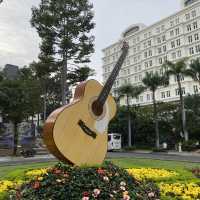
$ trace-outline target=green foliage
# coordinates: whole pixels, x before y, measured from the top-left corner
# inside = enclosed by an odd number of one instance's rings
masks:
[[[17,127],[19,123],[31,116],[34,116],[35,114],[40,112],[41,108],[40,94],[41,94],[40,90],[40,86],[38,82],[34,80],[30,69],[25,67],[20,70],[20,75],[18,79],[14,80],[8,80],[4,78],[5,79],[0,82],[0,109],[2,113],[3,118],[7,120],[12,122],[14,126],[14,149],[13,154],[16,155],[18,142],[18,134]]]
[[[95,74],[94,70],[88,67],[89,66],[85,66],[83,67],[77,67],[70,72],[68,73],[67,78],[70,85],[73,85],[79,83],[88,79],[88,77],[95,75]]]
[[[200,149],[200,146],[198,141],[196,140],[191,140],[187,141],[184,141],[182,144],[182,150],[185,151],[194,151]]]
[[[40,52],[39,60],[44,64],[44,59],[48,58],[52,58],[56,68],[57,75],[59,77],[61,88],[62,103],[65,104],[67,94],[68,90],[69,79],[67,83],[68,62],[69,60],[74,63],[82,63],[90,61],[89,56],[94,50],[93,46],[94,36],[90,35],[90,30],[93,29],[95,24],[92,22],[93,16],[92,10],[93,6],[88,0],[46,0],[42,0],[39,7],[32,7],[32,15],[31,24],[37,31],[41,39]],[[81,69],[77,69],[77,74],[80,72],[83,80],[83,76],[85,76],[86,68]],[[48,71],[48,67],[46,64],[47,69]]]
[[[197,59],[192,62],[189,67],[191,68],[185,70],[185,74],[188,76],[189,76],[195,81],[196,81],[200,82],[200,61],[198,57]]]
[[[151,74],[153,73],[146,72],[146,74],[142,81],[147,88],[149,89],[153,92],[155,92],[159,86],[167,85],[169,84],[169,80],[167,76],[163,75],[162,76],[158,74],[158,72]]]
[[[42,180],[35,179],[28,183],[23,185],[17,193],[18,198],[11,198],[16,199],[20,198],[21,200],[26,199],[60,199],[60,200],[68,198],[69,199],[83,199],[83,197],[89,197],[89,199],[101,199],[108,200],[112,198],[115,199],[123,199],[125,195],[124,192],[127,191],[126,195],[127,195],[132,199],[138,199],[145,200],[149,199],[148,194],[152,192],[156,195],[152,199],[159,199],[159,194],[158,190],[154,184],[149,182],[143,183],[136,180],[131,176],[123,169],[110,163],[111,162],[106,162],[103,166],[95,167],[73,167],[59,163],[53,168],[49,170],[47,175],[44,175]]]

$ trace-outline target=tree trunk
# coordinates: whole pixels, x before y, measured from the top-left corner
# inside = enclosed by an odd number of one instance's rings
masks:
[[[181,77],[177,76],[178,88],[179,88],[180,102],[181,119],[181,130],[184,136],[185,141],[188,141],[189,137],[188,138],[188,133],[186,127],[186,115],[184,105],[184,101],[182,91],[181,85],[180,78]]]
[[[155,91],[153,91],[153,102],[154,116],[155,129],[156,135],[156,148],[159,149],[160,147],[159,131],[158,121],[157,116],[157,108],[155,96]]]
[[[16,156],[17,154],[18,138],[18,128],[17,130],[18,123],[14,122],[14,139],[13,137],[14,141],[13,154],[13,156]]]
[[[67,54],[63,55],[63,60],[64,62],[62,67],[61,78],[61,84],[62,100],[62,105],[66,105],[67,89],[66,81],[67,69],[67,55],[65,55]]]
[[[44,100],[43,105],[44,103],[43,108],[44,106],[43,111],[43,120],[45,123],[46,118],[47,106],[46,104],[47,100],[47,95],[46,90],[44,96]]]
[[[131,125],[131,118],[130,111],[129,98],[127,94],[127,103],[128,117],[128,146],[131,147],[132,145],[132,140]]]

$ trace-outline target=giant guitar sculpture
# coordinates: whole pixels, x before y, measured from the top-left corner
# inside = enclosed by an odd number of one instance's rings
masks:
[[[80,166],[81,165],[92,165],[101,164],[105,157],[107,150],[107,128],[110,120],[115,116],[116,110],[116,104],[113,98],[110,94],[110,91],[124,61],[127,55],[129,47],[127,43],[123,41],[122,53],[105,84],[104,87],[98,82],[94,80],[90,80],[79,84],[76,88],[73,101],[69,104],[57,109],[50,114],[45,123],[43,133],[43,138],[46,145],[50,152],[60,160],[72,164]]]

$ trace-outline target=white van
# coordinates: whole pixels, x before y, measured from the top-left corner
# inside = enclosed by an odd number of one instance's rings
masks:
[[[108,136],[108,151],[114,150],[118,150],[121,149],[121,134],[115,133],[109,133]]]

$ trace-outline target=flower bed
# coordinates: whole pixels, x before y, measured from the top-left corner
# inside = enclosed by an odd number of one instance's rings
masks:
[[[141,180],[154,180],[152,181],[159,180],[173,177],[178,175],[179,174],[173,171],[169,171],[164,169],[157,169],[147,168],[143,168],[135,169],[137,168],[132,168],[127,170],[129,174],[130,174],[136,178],[136,179]]]
[[[55,199],[66,199],[66,195],[73,195],[73,197],[69,196],[69,198],[73,198],[82,200],[103,199],[129,200],[130,199],[159,199],[158,189],[151,182],[156,182],[162,195],[161,199],[180,200],[195,200],[200,199],[200,182],[198,185],[198,181],[192,182],[194,180],[180,180],[181,172],[176,172],[171,170],[148,168],[132,168],[125,170],[109,163],[106,164],[100,168],[95,167],[91,168],[82,168],[66,166],[61,163],[52,168],[45,168],[26,171],[25,170],[23,180],[11,181],[5,180],[0,182],[0,196],[6,192],[13,196],[12,199]],[[200,172],[196,169],[191,171],[196,175],[194,172]],[[5,200],[6,198],[0,198],[0,200]],[[33,196],[37,194],[41,196]]]
[[[62,199],[93,200],[98,199],[109,200],[113,199],[120,200],[131,200],[129,199],[147,200],[151,199],[154,200],[159,199],[159,192],[157,187],[153,183],[149,182],[142,182],[134,178],[128,174],[126,170],[120,168],[110,163],[107,163],[100,168],[96,167],[84,168],[76,167],[72,167],[59,163],[53,168],[47,170],[38,170],[27,172],[26,175],[31,175],[33,179],[22,185],[20,189],[15,191],[12,196],[12,199],[21,199],[19,200],[35,199],[52,200],[56,199],[62,200]]]
[[[200,185],[193,183],[187,183],[189,184],[183,183],[175,183],[171,184],[161,183],[160,186],[159,185],[161,191],[164,196],[176,197],[176,199],[191,200],[196,200],[200,199]]]

